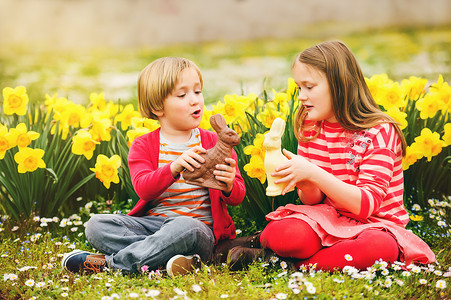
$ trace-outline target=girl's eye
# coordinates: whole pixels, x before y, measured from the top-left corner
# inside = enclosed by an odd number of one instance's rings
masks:
[[[181,98],[185,97],[186,94],[181,94],[176,97]]]
[[[203,92],[200,90],[196,91],[195,90],[195,94],[201,94]]]

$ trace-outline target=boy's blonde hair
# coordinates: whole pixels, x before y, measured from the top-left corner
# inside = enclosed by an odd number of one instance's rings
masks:
[[[325,74],[328,82],[332,99],[332,107],[336,118],[339,124],[348,131],[358,131],[370,128],[381,123],[391,123],[395,128],[401,141],[403,155],[405,155],[407,145],[403,134],[397,122],[381,110],[375,101],[371,94],[359,65],[355,57],[349,48],[343,43],[339,41],[327,41],[304,50],[297,56],[293,64],[293,68],[298,62],[311,66]],[[312,138],[307,138],[303,135],[304,127],[304,121],[306,117],[305,108],[301,106],[296,115],[294,121],[294,129],[296,137],[302,141],[306,141],[316,137],[319,132]]]
[[[201,72],[195,63],[187,59],[179,57],[163,57],[154,61],[144,68],[141,72],[138,79],[138,103],[141,115],[146,118],[149,118],[157,120],[159,118],[151,111],[159,111],[163,110],[164,100],[173,92],[182,71],[187,68],[193,68],[198,74],[201,85],[203,88],[203,82]]]

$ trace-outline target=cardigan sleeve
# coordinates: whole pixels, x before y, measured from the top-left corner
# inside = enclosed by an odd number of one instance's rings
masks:
[[[131,145],[128,158],[130,173],[133,186],[140,199],[146,202],[154,200],[159,196],[173,183],[179,178],[173,178],[170,168],[170,163],[158,169],[158,147],[155,148],[151,140],[152,135],[148,134],[135,139],[136,140]]]

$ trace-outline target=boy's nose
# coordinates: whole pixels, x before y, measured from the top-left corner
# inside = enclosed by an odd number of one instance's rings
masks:
[[[190,104],[193,105],[197,105],[200,101],[199,96],[200,98],[200,96],[194,93],[190,95]]]

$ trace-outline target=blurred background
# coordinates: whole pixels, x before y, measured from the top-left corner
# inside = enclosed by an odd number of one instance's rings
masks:
[[[284,89],[291,74],[290,68],[295,55],[302,50],[324,40],[341,39],[352,49],[360,63],[366,77],[386,72],[395,81],[414,75],[436,81],[440,73],[449,83],[451,79],[451,0],[283,0],[113,0],[0,0],[0,88],[26,85],[31,101],[37,102],[54,93],[78,103],[87,103],[91,92],[104,92],[107,100],[136,103],[136,83],[139,72],[149,63],[160,56],[183,56],[193,60],[199,65],[204,77],[204,97],[207,103],[215,103],[226,94],[260,93],[265,89]]]

